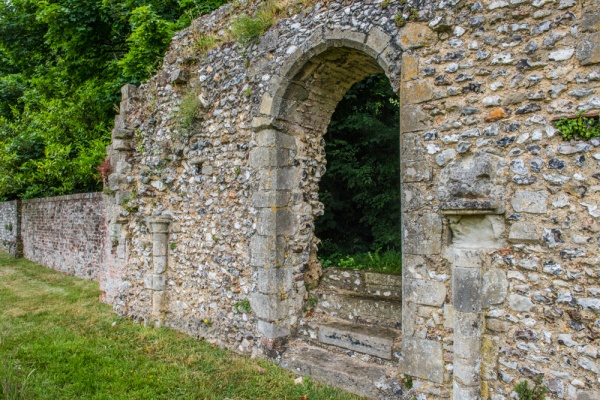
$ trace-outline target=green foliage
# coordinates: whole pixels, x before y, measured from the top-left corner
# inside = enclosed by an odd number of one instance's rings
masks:
[[[409,375],[405,374],[402,379],[402,383],[404,387],[405,388],[409,390],[413,388],[413,378]]]
[[[576,113],[576,118],[561,118],[555,122],[555,127],[560,130],[564,140],[581,139],[588,140],[595,137],[600,137],[600,119],[598,116],[592,117],[587,117],[583,115],[583,111]]]
[[[533,387],[529,387],[528,381],[522,381],[515,386],[514,391],[519,395],[518,400],[545,400],[549,390],[543,383],[543,377],[540,373],[534,380],[534,383]]]
[[[198,91],[193,89],[186,92],[183,98],[179,107],[178,118],[178,124],[180,129],[187,131],[191,128],[194,121],[197,118],[199,111],[201,105]]]
[[[319,256],[321,262],[323,267],[335,266],[345,268],[367,270],[391,274],[401,274],[402,254],[396,251],[387,251],[383,252],[379,249],[373,252],[359,253],[351,255],[343,255],[339,253],[332,254],[326,257]]]
[[[120,101],[120,87],[126,83],[138,83],[148,78],[159,64],[175,30],[185,27],[194,18],[223,4],[227,0],[46,0],[13,0],[0,2],[0,107],[0,200],[49,196],[99,190],[103,183],[96,167],[104,160],[106,146],[109,142],[116,103]]]
[[[244,299],[240,301],[235,303],[234,306],[235,310],[239,313],[240,312],[250,313],[252,311],[249,299],[248,298],[244,298]]]
[[[177,244],[174,242],[170,242],[169,244],[169,248],[173,251],[177,248]]]
[[[202,35],[196,39],[195,46],[200,55],[204,55],[205,54],[217,44],[217,40],[214,36],[210,35]]]
[[[249,43],[254,42],[272,26],[275,15],[278,10],[276,3],[272,0],[264,2],[253,17],[243,14],[240,15],[232,21],[232,34],[235,39],[243,43]]]
[[[343,256],[370,252],[380,255],[390,252],[400,252],[400,190],[399,167],[399,102],[385,76],[374,75],[354,85],[339,104],[333,116],[326,135],[327,172],[321,178],[319,198],[325,204],[325,214],[316,220],[315,232],[322,241],[318,255],[324,259],[332,258],[338,263]]]

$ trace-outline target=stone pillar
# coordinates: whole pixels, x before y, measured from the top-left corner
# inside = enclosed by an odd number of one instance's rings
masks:
[[[171,220],[169,217],[158,217],[150,222],[150,226],[153,238],[153,272],[146,277],[146,288],[150,290],[152,306],[151,315],[151,321],[155,327],[161,327],[164,323],[164,309],[163,302],[166,284],[166,275],[168,255],[168,240],[169,228]]]
[[[452,265],[452,288],[454,311],[454,353],[453,400],[479,400],[481,396],[481,346],[483,322],[482,308],[483,300],[482,292],[483,284],[483,265],[481,251],[476,249],[449,248],[449,252]]]
[[[258,319],[257,331],[264,337],[263,344],[268,348],[272,348],[278,339],[286,337],[290,334],[291,323],[290,318],[296,308],[291,303],[294,288],[293,273],[293,266],[285,259],[290,257],[289,240],[293,230],[293,214],[289,209],[291,182],[294,182],[291,152],[296,146],[294,138],[269,127],[256,132],[258,146],[251,151],[249,164],[258,171],[259,188],[252,198],[253,205],[257,210],[257,230],[250,243],[251,264],[257,273],[257,283],[255,291],[250,297],[251,307]]]

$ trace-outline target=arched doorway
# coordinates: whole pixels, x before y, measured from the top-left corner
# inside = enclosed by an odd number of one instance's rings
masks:
[[[357,32],[331,31],[317,32],[302,48],[290,50],[290,58],[281,66],[281,74],[271,77],[268,93],[264,94],[259,114],[253,121],[257,146],[251,150],[249,163],[256,171],[257,186],[252,200],[257,212],[257,230],[250,244],[251,263],[256,272],[256,288],[251,297],[252,307],[259,319],[257,330],[263,337],[263,346],[277,358],[287,342],[296,335],[305,305],[311,300],[308,290],[322,273],[317,257],[317,241],[313,220],[324,211],[318,196],[320,178],[325,171],[325,149],[323,137],[335,108],[352,85],[373,74],[384,74],[397,93],[401,85],[399,70],[402,51],[391,37],[376,27],[367,35]],[[439,383],[443,382],[442,344],[439,340],[415,337],[416,306],[420,304],[440,308],[445,300],[446,290],[444,283],[416,279],[413,266],[421,261],[421,254],[439,254],[441,250],[442,217],[419,204],[419,210],[403,207],[402,229],[403,264],[408,263],[412,272],[403,273],[402,282],[394,283],[403,306],[391,307],[384,301],[369,303],[367,307],[383,307],[395,322],[395,329],[401,328],[404,334],[401,344],[402,358],[391,361],[405,373]],[[402,184],[432,180],[431,171],[417,133],[425,127],[424,116],[408,101],[401,109],[401,120],[406,116],[409,122],[406,129],[402,129],[400,157],[404,171]],[[343,385],[360,391],[363,382]],[[377,378],[364,370],[373,384]],[[377,370],[376,374],[384,374],[384,369]],[[408,201],[409,207],[414,207],[414,202]]]

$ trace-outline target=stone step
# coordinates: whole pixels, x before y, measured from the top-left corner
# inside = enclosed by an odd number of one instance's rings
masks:
[[[339,347],[354,351],[371,355],[389,360],[392,359],[393,348],[395,340],[401,338],[401,332],[388,328],[343,322],[333,321],[324,323],[318,324],[318,340],[322,343]]]
[[[400,275],[393,275],[374,272],[348,269],[333,267],[329,267],[325,269],[320,285],[321,290],[348,294],[352,293],[362,296],[368,296],[377,298],[401,300],[402,296],[402,280]]]
[[[281,365],[293,371],[301,376],[307,376],[317,381],[342,388],[352,393],[374,399],[383,398],[401,398],[401,385],[392,379],[392,373],[385,368],[374,364],[365,363],[357,359],[335,354],[320,348],[309,346],[303,343],[295,342],[286,351],[282,356]],[[397,397],[394,392],[398,393]]]
[[[343,294],[334,292],[329,294],[320,293],[315,311],[324,313],[331,316],[347,321],[361,322],[394,328],[401,329],[402,313],[402,303],[398,300],[389,300],[377,298]]]

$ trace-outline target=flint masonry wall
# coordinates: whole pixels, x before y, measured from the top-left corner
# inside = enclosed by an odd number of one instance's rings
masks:
[[[103,269],[103,247],[106,236],[104,206],[102,193],[87,193],[49,198],[22,200],[21,228],[23,255],[27,258],[50,268],[84,279],[97,279],[98,275]]]
[[[20,223],[19,212],[20,214],[20,201],[15,200],[15,201],[4,202],[0,203],[0,248],[14,256],[19,256],[21,252]]]
[[[350,86],[370,73],[385,73],[401,99],[401,153],[403,256],[402,351],[396,355],[397,372],[411,375],[425,398],[508,399],[516,382],[541,374],[553,397],[571,399],[600,398],[597,340],[600,334],[600,224],[600,140],[564,142],[551,120],[580,111],[593,112],[600,110],[599,2],[562,0],[410,1],[405,2],[335,1],[294,8],[254,44],[241,45],[229,40],[201,55],[194,44],[205,35],[224,38],[231,16],[241,12],[228,5],[176,35],[160,72],[138,88],[126,85],[109,152],[113,169],[108,189],[114,192],[107,209],[114,259],[106,274],[114,277],[107,291],[117,312],[158,325],[165,324],[247,354],[281,355],[281,344],[292,339],[312,284],[319,280],[320,266],[316,258],[319,238],[314,237],[314,218],[324,212],[318,197],[318,181],[327,168],[322,137],[337,102]],[[192,104],[198,112],[192,122],[181,113]],[[238,306],[249,299],[252,313]]]

